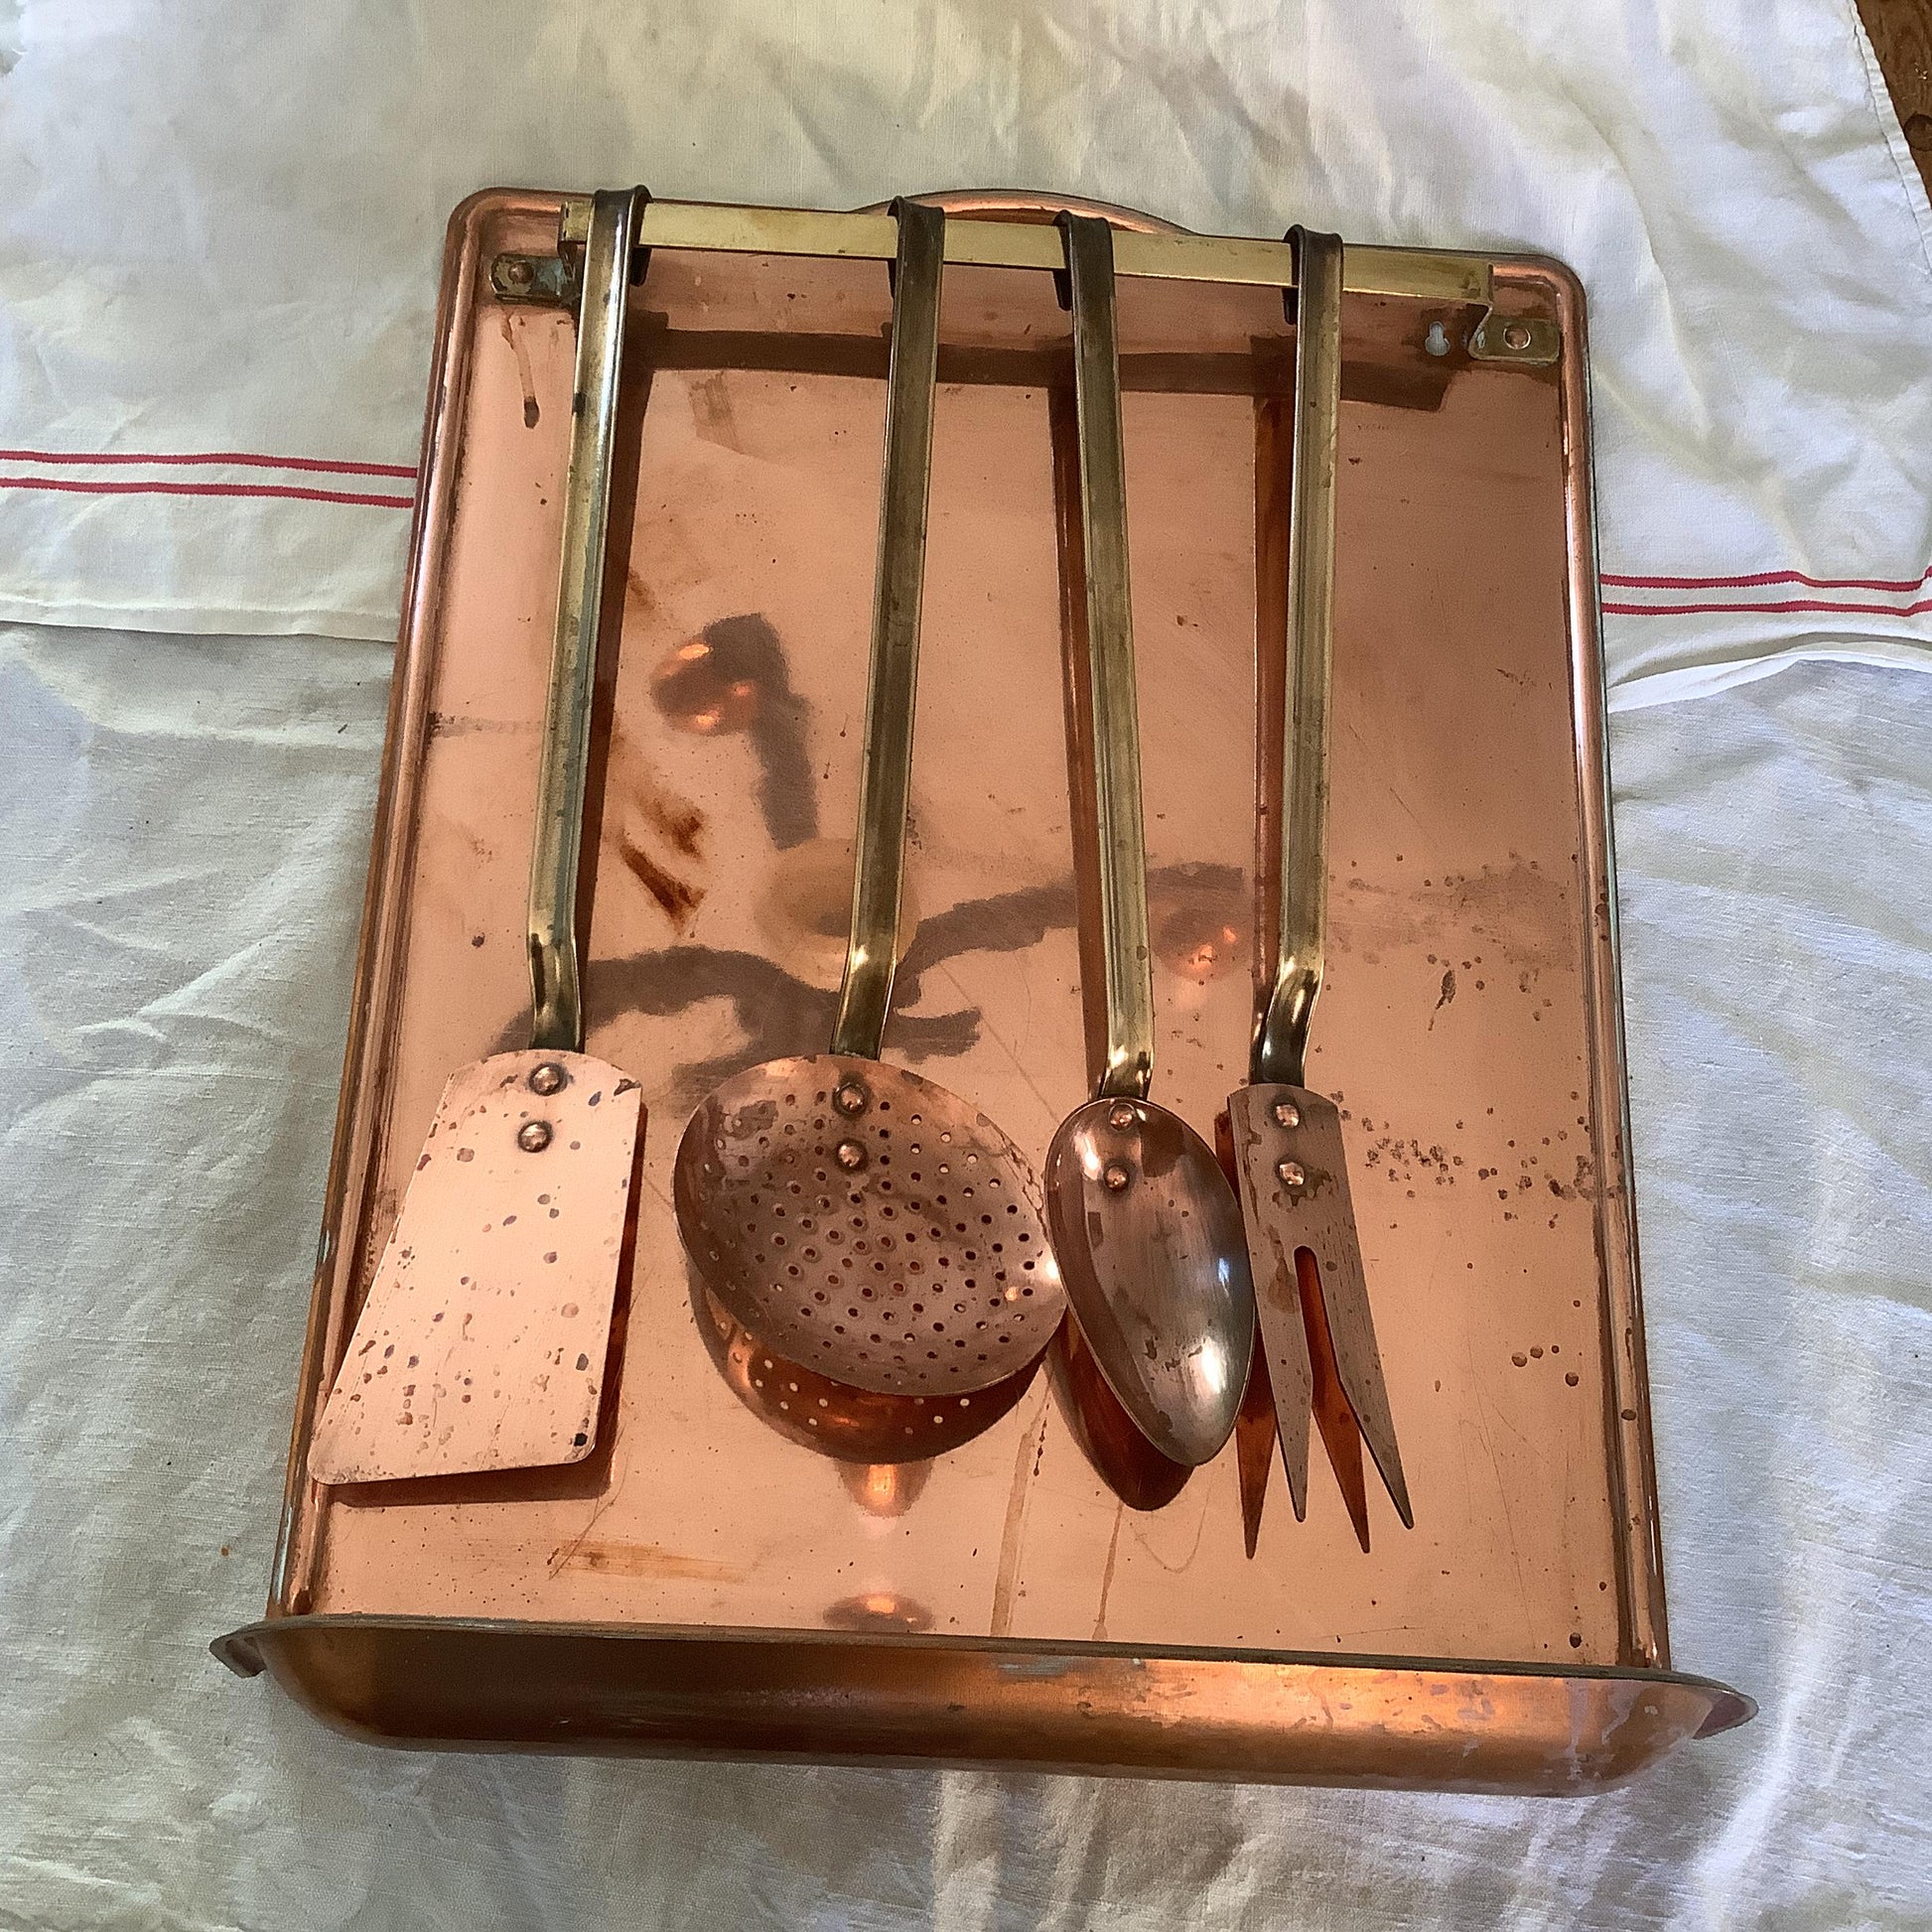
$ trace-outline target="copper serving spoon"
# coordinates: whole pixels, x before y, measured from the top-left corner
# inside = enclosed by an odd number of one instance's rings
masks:
[[[852,1388],[886,1395],[958,1398],[1005,1381],[1043,1353],[1065,1305],[1041,1218],[1037,1180],[1017,1146],[980,1111],[936,1083],[879,1060],[896,968],[912,747],[945,220],[940,208],[903,200],[893,207],[898,225],[879,553],[848,964],[830,1052],[768,1061],[728,1078],[696,1110],[677,1149],[673,1193],[680,1232],[695,1268],[725,1312],[777,1357]]]
[[[1095,1363],[1130,1418],[1162,1455],[1185,1466],[1209,1461],[1228,1441],[1246,1383],[1255,1327],[1253,1291],[1238,1202],[1211,1149],[1182,1119],[1148,1099],[1154,1067],[1154,1011],[1128,557],[1112,230],[1105,218],[1061,213],[1072,308],[1096,820],[1109,1048],[1096,1095],[1064,1120],[1049,1150],[1045,1177],[1048,1222],[1067,1294]]]

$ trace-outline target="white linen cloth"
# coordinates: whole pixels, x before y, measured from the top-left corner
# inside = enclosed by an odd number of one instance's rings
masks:
[[[1570,262],[1589,289],[1611,679],[1631,702],[1731,677],[1791,652],[1899,662],[1932,641],[1932,215],[1848,0],[1587,0],[1542,9],[1449,0],[935,0],[613,7],[596,0],[425,0],[263,9],[238,0],[25,0],[0,111],[0,619],[389,637],[393,631],[444,221],[465,194],[491,184],[582,188],[643,180],[656,195],[851,207],[916,188],[1022,186],[1089,193],[1210,230],[1277,234],[1297,218],[1363,240],[1542,250]]]
[[[1932,709],[1925,680],[1894,670],[1802,666],[1752,686],[1621,716],[1613,744],[1652,1380],[1677,1662],[1747,1688],[1764,1706],[1753,1725],[1682,1751],[1629,1790],[1579,1803],[1179,1786],[1075,1779],[392,1754],[327,1733],[266,1683],[233,1680],[203,1645],[260,1612],[327,1155],[387,660],[377,644],[16,629],[0,633],[0,704],[20,753],[3,769],[0,1015],[11,1070],[0,1096],[0,1926],[27,1928],[718,1928],[1353,1927],[1914,1926],[1932,1922],[1932,1840],[1922,1756],[1932,1718],[1932,1123],[1923,1100],[1932,1064]]]
[[[1848,0],[1600,0],[1542,12],[1460,2],[974,0],[659,8],[466,0],[266,10],[221,0],[30,0],[0,12],[0,513],[1,1029],[13,1071],[0,1091],[0,1925],[224,1927],[1476,1925],[1908,1925],[1932,1922],[1927,1368],[1932,939],[1932,687],[1899,669],[1932,662],[1932,220]],[[443,221],[460,196],[492,180],[575,188],[639,178],[661,193],[848,206],[909,187],[1016,184],[1105,195],[1207,228],[1270,233],[1299,217],[1363,238],[1542,248],[1572,261],[1590,287],[1637,1167],[1676,1659],[1753,1692],[1764,1715],[1624,1792],[1580,1805],[994,1777],[381,1754],[326,1734],[267,1687],[231,1681],[202,1646],[260,1607],[332,1116]]]

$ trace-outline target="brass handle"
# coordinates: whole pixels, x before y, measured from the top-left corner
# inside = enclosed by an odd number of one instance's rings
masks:
[[[912,751],[945,226],[943,210],[908,201],[894,204],[897,234],[880,527],[852,915],[847,960],[831,1046],[835,1053],[879,1057],[896,969]]]
[[[533,1046],[575,1051],[583,1045],[583,1022],[577,930],[580,860],[607,545],[611,477],[630,264],[646,191],[599,191],[594,200],[584,259],[570,449],[565,490],[559,591],[537,796],[537,817],[529,886],[528,947],[533,999]]]
[[[1286,678],[1279,944],[1276,975],[1258,1022],[1251,1056],[1251,1080],[1304,1086],[1308,1029],[1322,977],[1327,876],[1325,841],[1328,797],[1329,708],[1332,632],[1343,249],[1339,236],[1297,228],[1288,234],[1297,256],[1295,380],[1288,556],[1288,657]]]
[[[1090,684],[1094,731],[1094,770],[1107,1018],[1106,1061],[1097,1087],[1100,1096],[1145,1098],[1151,1085],[1154,1054],[1154,1013],[1134,646],[1132,625],[1112,226],[1106,219],[1062,210],[1056,221],[1063,237],[1071,304]]]

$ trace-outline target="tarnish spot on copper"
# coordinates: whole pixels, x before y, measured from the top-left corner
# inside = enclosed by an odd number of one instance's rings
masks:
[[[745,1582],[749,1574],[744,1567],[665,1550],[655,1545],[614,1541],[579,1543],[553,1564],[552,1575],[569,1569],[610,1576],[673,1578],[699,1582],[735,1584]]]

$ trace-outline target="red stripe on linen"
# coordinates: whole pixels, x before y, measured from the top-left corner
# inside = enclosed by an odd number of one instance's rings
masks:
[[[173,466],[211,466],[256,468],[329,475],[414,479],[418,473],[414,467],[238,452],[87,454],[0,448],[0,460],[46,465],[169,467]]]
[[[1932,568],[1914,580],[1839,579],[1817,578],[1791,569],[1729,577],[1660,576],[1656,577],[1601,573],[1600,583],[1617,588],[1659,590],[1737,590],[1780,584],[1793,584],[1820,590],[1855,589],[1906,593],[1917,591],[1932,579]]]
[[[1900,617],[1932,611],[1932,598],[1905,605],[1873,605],[1822,600],[1788,600],[1771,602],[1698,603],[1672,605],[1603,603],[1600,608],[1605,615],[1628,616],[1815,613]]]
[[[0,476],[0,489],[47,490],[95,495],[152,494],[237,498],[275,498],[406,509],[414,508],[413,496],[328,490],[294,485],[255,484],[251,485],[158,482],[103,483],[50,478]]]

